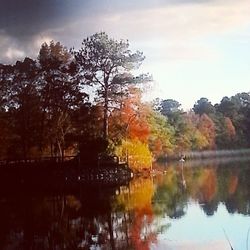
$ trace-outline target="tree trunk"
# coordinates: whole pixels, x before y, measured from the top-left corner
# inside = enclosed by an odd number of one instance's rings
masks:
[[[104,99],[104,113],[103,128],[103,136],[106,141],[108,138],[108,88],[105,83]]]
[[[113,224],[112,219],[112,215],[111,211],[109,215],[108,213],[108,225],[110,237],[110,241],[111,249],[114,250],[115,250],[115,244],[113,232]]]
[[[63,149],[61,144],[59,140],[57,138],[57,144],[59,152],[60,159],[63,160]]]

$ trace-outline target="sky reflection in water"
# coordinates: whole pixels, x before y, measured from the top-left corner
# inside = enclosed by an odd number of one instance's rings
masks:
[[[167,218],[163,219],[162,223],[171,223],[171,226],[167,232],[157,236],[158,242],[152,246],[152,249],[169,249],[221,249],[231,249],[224,232],[225,231],[234,249],[246,249],[247,232],[250,225],[250,218],[243,215],[237,214],[232,215],[228,214],[226,207],[222,204],[219,205],[217,210],[214,215],[210,217],[205,214],[197,203],[189,203],[186,214],[180,219],[171,219]]]
[[[209,162],[205,164],[201,162],[198,166],[194,167],[195,164],[182,168],[178,166],[174,168],[169,167],[168,172],[161,185],[165,186],[166,190],[170,182],[173,190],[175,185],[178,181],[175,177],[179,175],[182,179],[179,182],[179,191],[184,179],[186,186],[179,196],[173,196],[173,199],[177,198],[181,201],[180,196],[185,197],[181,203],[180,201],[182,211],[177,213],[182,215],[177,217],[167,213],[160,215],[160,224],[171,224],[165,233],[159,233],[157,237],[157,243],[151,246],[152,249],[230,249],[230,242],[234,249],[247,249],[247,234],[250,227],[250,219],[249,182],[247,179],[249,175],[249,162],[241,162],[225,161],[222,165],[218,162]],[[172,175],[171,179],[168,175]]]

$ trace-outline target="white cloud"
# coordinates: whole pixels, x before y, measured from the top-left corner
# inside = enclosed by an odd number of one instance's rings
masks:
[[[136,38],[135,40],[141,37],[143,39],[153,37],[160,37],[171,40],[180,39],[192,39],[196,37],[213,34],[220,34],[224,32],[229,32],[240,27],[250,24],[250,19],[249,15],[250,11],[250,1],[244,0],[239,0],[237,1],[223,1],[209,2],[206,4],[182,4],[143,10],[130,11],[130,12],[115,13],[113,17],[109,15],[105,16],[101,16],[93,19],[93,23],[99,23],[99,26],[105,27],[113,33],[117,33],[123,36],[127,34]]]
[[[95,32],[101,31],[105,31],[112,36],[118,39],[123,38],[130,40],[133,46],[145,52],[145,54],[155,58],[161,56],[162,59],[183,60],[206,58],[210,60],[217,57],[218,55],[214,48],[201,44],[197,43],[197,40],[213,36],[222,36],[238,29],[250,26],[250,0],[216,0],[200,3],[190,2],[186,3],[162,5],[151,8],[140,8],[126,10],[122,10],[117,9],[106,12],[90,13],[87,15],[76,15],[75,18],[62,23],[60,27],[51,27],[31,39],[33,49],[38,50],[42,42],[55,39],[70,47],[75,46],[76,48],[80,45],[82,38]],[[159,48],[164,48],[160,52]],[[150,43],[149,47],[146,43]]]
[[[11,60],[15,58],[15,59],[18,58],[23,58],[25,54],[25,52],[16,48],[9,47],[6,52],[5,55],[7,59]]]
[[[35,49],[37,49],[37,52],[39,50],[42,44],[46,42],[47,43],[49,44],[53,39],[52,37],[47,35],[40,34],[38,35],[34,38],[32,43],[33,43]]]
[[[5,62],[11,62],[14,60],[22,58],[26,55],[25,54],[24,50],[20,49],[17,45],[11,38],[12,37],[7,36],[4,32],[0,32],[0,51],[2,56],[2,60]]]
[[[86,17],[78,17],[72,22],[55,30],[51,29],[47,34],[51,37],[62,38],[62,41],[71,46],[79,46],[82,38],[95,32],[101,31],[105,31],[110,35],[118,39],[123,38],[131,40],[132,47],[144,51],[148,58],[160,60],[198,60],[202,59],[212,60],[216,59],[220,56],[218,51],[213,47],[200,42],[214,36],[221,37],[240,28],[244,28],[250,25],[250,1],[246,0],[241,0],[235,1],[231,0],[225,1],[221,0],[205,2],[201,4],[195,3],[187,3],[167,5],[163,7],[161,6],[149,9],[141,9],[117,11],[113,13],[95,15],[93,14]]]
[[[161,45],[158,43],[153,41],[152,43],[142,43],[138,45],[142,50],[147,52],[146,61],[145,63],[162,63],[170,61],[184,61],[203,60],[209,61],[218,60],[220,57],[220,53],[212,46],[208,46],[208,45],[196,42],[195,41],[189,42],[176,41],[175,43],[170,43],[166,42],[166,43]]]
[[[15,39],[2,32],[1,34],[0,32],[0,46],[1,58],[1,62],[8,63],[13,63],[17,60],[23,60],[25,56],[26,57],[36,58],[37,56],[42,43],[45,42],[49,43],[52,39],[53,38],[46,35],[44,35],[40,34],[40,35],[32,37],[28,40],[22,43]]]

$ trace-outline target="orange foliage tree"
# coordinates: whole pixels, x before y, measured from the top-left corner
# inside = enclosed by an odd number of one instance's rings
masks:
[[[187,119],[185,119],[188,129],[189,140],[191,141],[191,149],[194,150],[200,150],[206,148],[209,144],[208,140],[207,139],[204,134],[202,134],[198,127],[200,119],[200,116],[192,112],[190,112],[184,117]]]
[[[208,142],[208,148],[210,149],[214,149],[215,147],[215,135],[216,137],[215,129],[215,125],[213,121],[208,115],[204,114],[203,113],[200,117],[198,125],[198,128],[202,135],[204,135]]]
[[[226,131],[229,138],[232,139],[235,137],[236,133],[235,127],[234,126],[230,118],[229,117],[225,117],[225,121]]]
[[[116,142],[116,146],[115,153],[120,157],[129,161],[129,165],[133,170],[138,170],[151,167],[152,157],[148,145],[148,140],[150,132],[149,125],[147,121],[147,116],[149,111],[146,105],[142,104],[141,99],[141,90],[134,87],[130,87],[127,97],[123,96],[120,101],[119,109],[114,109],[111,115],[110,123],[113,138],[115,138]]]
[[[127,95],[120,98],[120,102],[118,108],[114,109],[111,114],[110,123],[112,133],[112,137],[118,139],[118,140],[137,139],[141,141],[146,143],[148,139],[150,131],[149,126],[147,121],[147,117],[149,112],[149,110],[147,106],[141,102],[141,90],[136,87],[130,87]]]

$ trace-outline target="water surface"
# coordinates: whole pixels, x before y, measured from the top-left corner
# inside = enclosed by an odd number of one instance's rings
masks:
[[[157,169],[164,170],[164,174],[157,174],[152,177],[142,178],[136,178],[126,185],[120,186],[87,185],[82,184],[51,189],[47,188],[36,189],[19,187],[1,190],[0,209],[0,249],[136,249],[140,250],[147,249],[230,249],[230,243],[234,249],[244,250],[250,248],[250,238],[247,234],[250,227],[250,162],[229,160],[220,162],[216,161],[189,162],[155,166]]]

